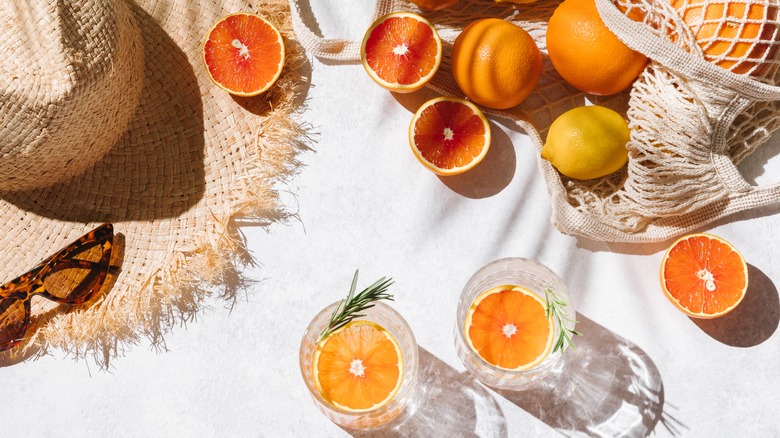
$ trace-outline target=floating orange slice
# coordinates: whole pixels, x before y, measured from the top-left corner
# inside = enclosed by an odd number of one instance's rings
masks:
[[[442,56],[442,44],[439,36],[432,24],[416,14],[404,12],[395,12],[384,16],[375,21],[366,33],[361,46],[361,55],[363,66],[374,81],[381,86],[389,90],[402,93],[415,91],[421,88],[434,76],[440,65]]]
[[[455,98],[439,97],[424,103],[415,114],[409,127],[409,141],[415,156],[428,169],[440,175],[454,175],[462,173],[476,166],[488,152],[491,140],[490,126],[482,111],[470,102]]]
[[[747,290],[748,282],[747,264],[741,254],[727,241],[717,236],[701,233],[685,236],[676,241],[666,252],[661,262],[660,279],[664,293],[674,305],[691,317],[709,319],[725,315],[734,309],[742,300]]]
[[[553,343],[554,327],[552,319],[547,317],[544,301],[533,292],[520,286],[505,285],[492,288],[478,295],[471,305],[467,314],[465,325],[466,338],[469,345],[480,357],[490,364],[499,368],[515,371],[527,370],[541,363],[550,353]]]
[[[240,96],[255,96],[267,90],[276,82],[282,71],[285,59],[284,43],[280,33],[271,23],[257,15],[243,12],[228,15],[219,20],[208,33],[203,48],[203,57],[210,78],[214,84],[232,94]]]
[[[400,388],[403,377],[403,365],[401,349],[392,335],[384,328],[374,323],[366,321],[353,321],[319,342],[314,359],[314,378],[317,389],[325,400],[337,407],[346,411],[359,412],[373,410],[385,405],[393,398]]]

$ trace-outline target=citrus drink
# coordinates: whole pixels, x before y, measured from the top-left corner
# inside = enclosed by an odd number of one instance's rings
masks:
[[[373,307],[363,312],[364,316],[356,319],[322,337],[322,332],[339,303],[334,303],[321,311],[308,326],[301,343],[299,360],[302,376],[318,408],[332,421],[347,428],[363,429],[378,427],[400,416],[407,408],[413,397],[416,382],[417,366],[417,346],[412,332],[408,325],[398,313],[384,303],[374,303]]]
[[[477,271],[467,283],[462,293],[458,304],[455,331],[457,353],[467,370],[486,385],[497,388],[513,390],[522,389],[548,375],[556,366],[575,332],[574,310],[563,282],[549,269],[532,260],[521,258],[507,258],[494,261]]]

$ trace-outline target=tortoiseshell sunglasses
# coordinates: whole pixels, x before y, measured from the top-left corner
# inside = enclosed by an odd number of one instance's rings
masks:
[[[36,295],[58,303],[75,305],[87,302],[103,285],[110,271],[114,273],[117,268],[110,265],[113,243],[113,224],[106,223],[91,231],[69,245],[43,261],[30,271],[0,286],[0,351],[8,350],[22,341],[30,323],[31,313],[31,298]]]

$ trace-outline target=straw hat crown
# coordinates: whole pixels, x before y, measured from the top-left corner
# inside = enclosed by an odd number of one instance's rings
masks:
[[[35,2],[22,6],[14,2],[0,2],[0,53],[4,53],[4,62],[0,64],[0,191],[18,191],[49,186],[80,174],[102,157],[123,134],[136,109],[143,84],[143,52],[139,28],[134,17],[124,1],[66,0],[55,2]]]

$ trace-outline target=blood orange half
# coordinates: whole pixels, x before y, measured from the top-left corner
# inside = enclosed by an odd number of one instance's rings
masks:
[[[661,285],[665,294],[674,305],[691,317],[709,319],[727,314],[741,302],[747,290],[748,282],[747,264],[741,254],[727,241],[717,236],[702,233],[685,236],[676,241],[666,252],[661,263],[660,276]]]
[[[409,130],[409,141],[415,156],[426,168],[440,175],[454,175],[462,173],[476,166],[486,156],[491,140],[490,126],[482,111],[470,102],[455,98],[440,97],[428,101],[421,106],[413,117]]]
[[[541,363],[550,353],[553,343],[554,328],[552,319],[546,313],[546,306],[540,297],[531,291],[520,286],[506,285],[492,288],[478,295],[470,307],[466,319],[464,328],[468,344],[484,361],[498,368],[515,371],[527,370]]]
[[[439,35],[431,23],[418,15],[405,12],[395,12],[384,16],[375,21],[366,33],[361,46],[361,55],[363,66],[373,80],[381,86],[395,92],[412,92],[422,88],[434,75],[440,66],[442,55],[442,45]]]
[[[203,48],[203,57],[210,78],[216,85],[232,94],[242,96],[255,96],[267,90],[276,82],[282,71],[285,59],[284,43],[281,34],[273,25],[263,18],[254,14],[241,12],[225,16],[216,23],[208,33]]]

